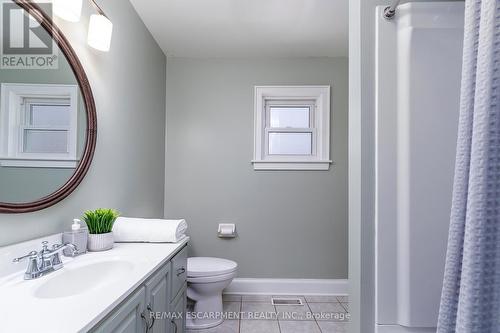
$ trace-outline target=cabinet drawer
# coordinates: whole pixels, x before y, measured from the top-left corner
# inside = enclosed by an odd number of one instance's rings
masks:
[[[184,247],[171,261],[171,294],[170,301],[174,300],[186,282],[187,272],[187,247]]]

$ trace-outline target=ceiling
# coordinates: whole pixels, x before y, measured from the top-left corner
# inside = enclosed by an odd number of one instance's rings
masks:
[[[348,0],[130,0],[136,10],[167,56],[205,58],[246,57],[346,57],[348,53]]]

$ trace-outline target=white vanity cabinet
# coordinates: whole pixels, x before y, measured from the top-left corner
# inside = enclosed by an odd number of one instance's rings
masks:
[[[187,249],[185,245],[175,256],[152,274],[128,297],[114,309],[90,331],[98,333],[183,333],[185,329],[186,301],[186,289]]]

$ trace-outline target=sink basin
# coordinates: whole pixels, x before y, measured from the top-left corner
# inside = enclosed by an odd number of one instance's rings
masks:
[[[48,299],[68,297],[84,293],[92,289],[101,287],[116,281],[117,276],[121,276],[133,270],[133,264],[126,261],[107,261],[90,264],[73,268],[64,268],[58,274],[54,276],[48,275],[41,278],[47,278],[48,280],[37,288],[34,293],[35,297]]]

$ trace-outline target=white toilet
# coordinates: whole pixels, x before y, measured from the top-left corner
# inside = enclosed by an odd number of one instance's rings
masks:
[[[187,280],[188,284],[187,293],[187,297],[194,302],[194,307],[187,316],[186,325],[188,329],[202,329],[214,327],[222,323],[224,319],[222,315],[223,311],[222,296],[222,292],[231,282],[237,273],[237,263],[233,261],[219,258],[205,257],[192,257],[187,259]]]

